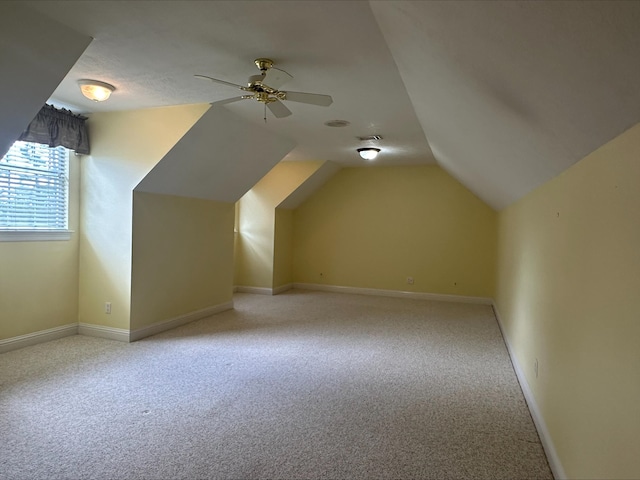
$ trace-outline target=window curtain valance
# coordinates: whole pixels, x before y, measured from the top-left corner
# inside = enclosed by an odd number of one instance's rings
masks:
[[[57,109],[50,105],[45,105],[31,122],[27,128],[20,136],[19,140],[49,145],[51,147],[63,146],[73,150],[79,154],[89,154],[89,143],[88,130],[85,123],[87,117],[75,114],[68,110],[64,109]]]

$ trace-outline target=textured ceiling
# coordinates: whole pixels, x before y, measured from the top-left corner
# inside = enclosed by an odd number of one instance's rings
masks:
[[[249,100],[220,107],[297,143],[287,160],[329,160],[344,166],[364,164],[356,155],[357,136],[380,134],[383,153],[375,165],[395,165],[437,162],[494,208],[503,208],[562,171],[640,120],[640,2],[453,2],[420,1],[198,2],[184,1],[108,2],[23,1],[19,2],[95,39],[53,94],[53,102],[79,112],[132,109],[179,104],[213,102],[239,95],[236,89],[192,78],[196,72],[240,84],[257,72],[252,62],[256,57],[269,56],[294,77],[283,89],[333,95],[334,103],[329,108],[287,103],[294,115],[283,119],[270,118],[264,125],[262,105]],[[105,104],[93,104],[81,97],[76,83],[79,78],[92,78],[112,83],[118,89]],[[329,128],[322,124],[337,118],[352,122],[347,128]],[[2,2],[0,9],[11,8],[11,2]]]
[[[0,77],[0,157],[4,156],[7,151],[42,107],[54,90],[81,55],[91,41],[90,37],[82,35],[44,16],[40,15],[18,5],[14,5],[9,9],[2,9],[0,3],[0,63],[2,70]]]
[[[330,160],[345,165],[362,165],[355,148],[362,146],[356,137],[377,134],[385,137],[380,145],[384,150],[376,164],[410,164],[435,162],[393,60],[368,4],[360,1],[352,2],[191,1],[65,2],[47,0],[24,3],[94,38],[90,46],[53,95],[55,104],[83,112],[144,108],[168,105],[214,102],[243,94],[234,88],[195,78],[193,74],[203,74],[243,85],[249,76],[260,73],[252,61],[259,57],[268,57],[294,77],[282,89],[331,95],[335,101],[329,108],[287,102],[293,116],[277,120],[269,114],[265,126],[263,105],[251,99],[224,107],[246,119],[295,141],[297,145],[287,160]],[[118,89],[107,103],[96,104],[81,97],[76,81],[82,78],[92,78],[113,84]],[[352,123],[347,128],[329,128],[323,122],[341,118]]]
[[[135,188],[138,191],[212,200],[222,202],[236,202],[279,162],[290,151],[294,143],[258,128],[223,109],[210,108],[203,115]],[[215,149],[201,148],[208,144],[216,145]],[[252,138],[255,142],[245,142],[244,138]]]
[[[494,208],[504,207],[561,172],[600,146],[640,121],[640,2],[414,2],[372,2],[373,10],[393,54],[418,117],[438,162]]]

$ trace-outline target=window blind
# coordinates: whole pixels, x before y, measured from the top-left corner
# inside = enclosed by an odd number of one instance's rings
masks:
[[[68,226],[68,150],[63,147],[51,147],[41,144],[17,141],[0,161],[0,230],[66,230]]]

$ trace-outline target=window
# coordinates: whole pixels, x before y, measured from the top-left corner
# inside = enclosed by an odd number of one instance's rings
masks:
[[[16,141],[0,162],[0,240],[52,240],[69,238],[68,223],[68,185],[69,151],[63,147],[52,147],[36,143]]]

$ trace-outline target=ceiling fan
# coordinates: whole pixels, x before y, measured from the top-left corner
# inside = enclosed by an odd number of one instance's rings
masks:
[[[259,58],[254,61],[261,74],[249,76],[246,86],[236,84],[204,75],[195,75],[195,77],[210,80],[217,83],[237,88],[250,94],[235,97],[212,103],[216,105],[227,104],[246,99],[253,99],[264,104],[276,118],[283,118],[293,114],[281,101],[289,101],[321,106],[330,106],[333,101],[331,96],[327,95],[298,92],[284,91],[278,89],[293,77],[284,71],[273,67],[273,60],[266,58]]]

